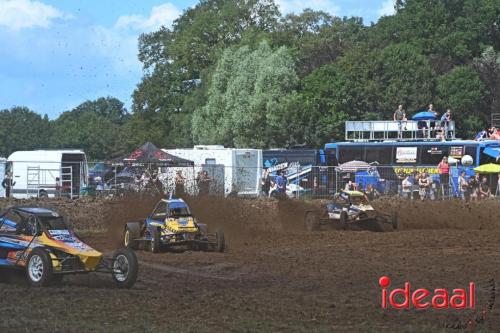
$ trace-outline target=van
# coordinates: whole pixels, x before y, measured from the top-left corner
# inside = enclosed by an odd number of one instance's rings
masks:
[[[37,150],[35,151],[18,151],[13,153],[8,157],[7,164],[7,171],[11,171],[13,175],[13,186],[11,192],[11,196],[15,198],[46,197],[56,197],[60,196],[72,198],[78,197],[82,189],[87,187],[88,179],[88,168],[86,154],[81,150]]]

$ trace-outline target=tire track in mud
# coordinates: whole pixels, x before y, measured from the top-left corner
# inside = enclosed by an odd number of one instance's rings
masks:
[[[138,263],[143,267],[149,268],[153,270],[162,272],[175,274],[184,275],[195,277],[206,279],[210,279],[226,281],[237,281],[241,279],[235,277],[231,277],[218,275],[209,273],[199,272],[182,268],[180,268],[163,264],[155,264],[142,261]]]

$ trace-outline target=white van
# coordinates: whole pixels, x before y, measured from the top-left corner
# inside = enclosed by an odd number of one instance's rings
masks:
[[[250,196],[255,197],[259,195],[260,191],[260,180],[262,172],[262,150],[256,149],[241,149],[227,148],[218,145],[214,146],[198,145],[193,148],[177,149],[163,149],[166,153],[189,160],[194,162],[195,167],[180,167],[164,168],[168,175],[164,178],[168,181],[172,181],[177,170],[182,171],[186,181],[186,188],[189,194],[196,194],[196,177],[199,171],[207,171],[209,175],[213,180],[210,186],[210,193],[212,194],[228,196],[229,194],[241,196]],[[173,187],[173,184],[166,184],[168,188]]]
[[[15,198],[44,197],[48,197],[61,196],[73,198],[78,197],[81,189],[87,186],[88,178],[88,167],[85,153],[81,150],[37,150],[35,151],[18,151],[13,153],[8,157],[7,170],[12,172],[14,185],[11,191],[11,196]]]

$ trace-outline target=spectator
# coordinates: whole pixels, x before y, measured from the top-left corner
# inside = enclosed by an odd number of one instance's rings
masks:
[[[350,179],[349,180],[346,184],[344,190],[347,191],[353,191],[357,190],[357,184],[355,183]]]
[[[487,177],[485,176],[483,176],[482,180],[480,183],[478,188],[479,192],[479,198],[482,199],[487,198],[491,196],[491,190],[489,186]]]
[[[268,167],[264,168],[263,173],[261,180],[261,187],[262,193],[266,196],[268,196],[270,191],[271,187],[270,173]]]
[[[428,188],[428,195],[430,200],[435,200],[436,198],[436,185],[433,178],[431,174],[427,173],[427,180],[429,185]]]
[[[436,120],[439,114],[435,109],[433,104],[431,103],[428,108],[427,112],[433,113],[436,118]],[[430,131],[433,131],[435,129],[436,125],[436,121],[431,119],[429,123]]]
[[[209,195],[210,185],[211,180],[212,180],[209,176],[207,171],[201,171],[198,173],[197,182],[200,196],[204,196]]]
[[[411,181],[410,180],[410,175],[406,175],[402,182],[402,192],[403,198],[409,199],[412,198],[412,189],[413,185]]]
[[[492,133],[489,138],[489,139],[494,140],[500,140],[500,134],[497,128],[493,127]]]
[[[448,131],[449,127],[449,123],[452,119],[451,114],[451,109],[448,108],[441,118],[441,122],[440,125],[443,130],[446,133]]]
[[[283,171],[278,171],[278,174],[276,178],[275,177],[276,189],[276,193],[280,196],[285,194],[286,192],[286,188],[287,182],[286,178],[283,174]]]
[[[468,196],[469,184],[466,179],[465,176],[466,175],[465,171],[462,171],[460,174],[458,181],[460,193],[460,198],[465,201],[468,200]]]
[[[417,122],[417,128],[422,131],[422,138],[426,138],[428,137],[427,134],[428,127],[427,122],[426,120],[421,120]]]
[[[368,201],[372,201],[376,199],[380,196],[380,194],[375,188],[372,184],[368,184],[366,189],[365,191],[365,195],[368,200]]]
[[[473,139],[476,141],[481,141],[489,138],[488,131],[488,129],[484,129],[484,130],[476,134],[475,138]]]
[[[182,198],[185,194],[185,178],[184,178],[181,170],[178,170],[175,177],[174,182],[175,180],[175,189],[174,191],[175,197],[180,198]]]
[[[393,120],[398,122],[398,139],[402,139],[402,133],[403,127],[405,131],[406,129],[406,122],[407,120],[405,110],[403,109],[403,105],[399,105],[397,110],[395,111],[393,116]]]
[[[428,196],[428,192],[430,187],[429,178],[426,172],[423,172],[419,179],[419,191],[420,199],[423,200]]]
[[[447,190],[449,185],[449,176],[450,166],[448,162],[448,158],[446,155],[442,160],[437,166],[440,178],[440,184],[443,191]]]
[[[13,176],[11,171],[8,171],[5,176],[5,177],[2,182],[2,186],[5,190],[6,197],[9,198],[11,193],[12,187],[16,184],[13,180]]]
[[[62,193],[62,186],[61,181],[59,177],[56,177],[55,180],[55,197],[60,198]],[[95,179],[97,184],[96,185],[96,191],[98,191],[99,183],[97,180],[97,179],[101,177],[96,177],[96,179]]]
[[[498,177],[497,184],[496,192],[495,196],[496,196],[500,195],[500,173],[496,176]]]
[[[478,177],[478,175],[473,175],[469,181],[469,191],[470,199],[473,200],[477,200],[479,195],[479,189],[480,181]]]
[[[101,196],[102,196],[104,189],[104,184],[102,178],[103,177],[98,176],[94,179],[96,183],[96,195],[100,197]],[[59,178],[56,178],[56,196],[57,194],[60,198],[60,189],[61,189],[60,185],[58,185],[60,182]],[[58,189],[59,187],[59,191]]]

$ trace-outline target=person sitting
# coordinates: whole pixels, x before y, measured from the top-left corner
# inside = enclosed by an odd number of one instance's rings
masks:
[[[481,183],[480,183],[478,188],[479,194],[479,198],[482,199],[487,198],[491,196],[491,190],[488,183],[487,177],[483,177]]]
[[[475,138],[473,139],[476,141],[481,141],[489,138],[488,131],[489,130],[485,129],[484,130],[476,134]]]
[[[427,122],[426,120],[421,120],[417,122],[417,128],[422,131],[422,138],[427,138],[427,131],[428,127]]]

